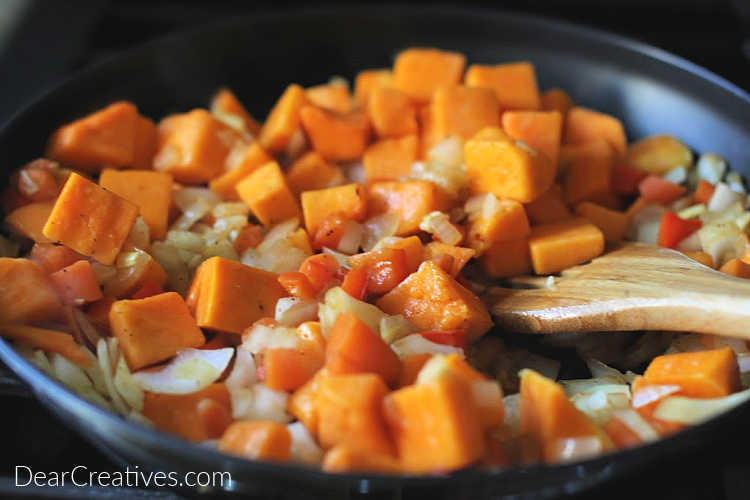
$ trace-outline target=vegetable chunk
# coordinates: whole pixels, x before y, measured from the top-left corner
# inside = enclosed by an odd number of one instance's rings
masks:
[[[138,214],[138,206],[100,187],[76,173],[72,173],[65,184],[43,229],[43,235],[53,241],[62,243],[81,254],[92,257],[103,264],[108,265],[113,263],[132,227]]]
[[[551,160],[553,165],[557,166],[562,134],[562,115],[557,111],[509,111],[502,114],[502,128],[511,138],[522,141],[545,154]]]
[[[257,135],[260,131],[261,125],[250,115],[242,104],[232,91],[227,88],[221,88],[214,96],[211,101],[211,112],[215,115],[227,115],[238,118],[242,124],[245,131],[253,135]]]
[[[58,353],[79,366],[89,366],[91,363],[91,357],[85,351],[74,339],[71,335],[67,333],[24,325],[18,325],[2,324],[0,327],[0,336],[13,340],[22,342],[30,345],[35,348],[50,352]]]
[[[469,139],[485,127],[500,127],[500,107],[493,91],[489,89],[458,86],[452,87],[443,87],[436,90],[431,103],[432,129],[434,140],[440,140],[448,136],[455,135],[465,139]]]
[[[625,154],[627,141],[622,123],[616,117],[581,107],[574,107],[568,112],[566,118],[564,143],[569,144],[579,144],[598,139],[604,139],[618,155]]]
[[[419,225],[425,216],[434,211],[443,211],[449,208],[450,201],[445,193],[435,184],[429,181],[414,180],[410,181],[388,181],[374,182],[368,186],[369,215],[373,216],[388,213],[397,215],[401,218],[396,235],[406,235],[413,234],[419,230]]]
[[[407,135],[401,138],[385,139],[377,142],[369,146],[362,157],[365,170],[366,181],[387,180],[396,180],[409,175],[413,164],[417,159],[419,147],[419,141],[417,135]]]
[[[420,48],[414,48],[403,51],[398,55],[394,64],[393,75],[393,85],[417,101],[424,103],[430,100],[434,91],[440,87],[457,85],[460,81],[465,65],[465,58],[462,54],[434,49]]]
[[[55,205],[55,201],[44,201],[27,204],[13,210],[5,219],[12,230],[25,237],[31,239],[37,243],[51,243],[50,239],[44,236],[43,229]]]
[[[256,142],[248,144],[243,144],[235,146],[230,152],[226,160],[226,164],[227,170],[223,173],[210,181],[209,185],[210,189],[221,195],[224,199],[232,201],[240,199],[236,189],[237,184],[260,167],[273,161],[273,158]]]
[[[287,462],[291,456],[291,435],[285,426],[272,421],[236,421],[224,433],[218,443],[218,449],[223,452],[253,460],[281,462]]]
[[[276,162],[269,162],[255,170],[236,185],[236,190],[240,198],[244,202],[263,225],[268,226],[299,216],[299,207],[296,199],[291,191],[279,166]]]
[[[293,84],[288,86],[286,90],[280,97],[269,114],[262,128],[258,139],[262,148],[271,153],[277,153],[283,151],[287,146],[292,136],[296,133],[300,126],[300,109],[308,103],[305,91],[300,85]]]
[[[290,187],[296,195],[306,191],[328,188],[343,181],[343,175],[339,169],[329,163],[317,152],[311,151],[302,156],[293,163],[287,173],[287,180]]]
[[[405,93],[396,89],[387,87],[377,87],[370,91],[368,100],[367,111],[375,132],[379,138],[397,138],[418,133],[417,110],[415,104]]]
[[[162,394],[146,392],[144,402],[143,414],[159,429],[192,441],[203,441],[209,439],[217,439],[224,433],[224,429],[231,423],[231,403],[229,391],[224,383],[214,383],[196,392],[185,394]],[[201,407],[207,405],[218,406],[219,410],[223,410],[225,416],[223,425],[219,425],[217,430],[216,425],[210,425],[202,415]]]
[[[616,243],[621,241],[630,222],[628,216],[622,212],[612,210],[590,202],[583,202],[576,206],[576,214],[585,218],[598,227],[604,235],[606,241],[610,243]]]
[[[314,150],[321,154],[328,161],[348,161],[360,158],[367,146],[370,136],[370,125],[369,120],[363,112],[354,112],[343,115],[338,114],[313,106],[304,106],[300,111],[302,125],[310,140]]]
[[[492,89],[495,93],[502,110],[539,110],[541,103],[534,67],[530,62],[519,62],[492,66],[478,65],[471,65],[466,73],[465,84],[470,87],[478,87]]]
[[[490,277],[497,278],[502,278],[528,274],[532,271],[532,263],[529,248],[528,238],[521,238],[521,239],[493,242],[481,257],[480,261],[484,270]]]
[[[302,209],[306,228],[309,234],[314,235],[326,217],[334,214],[338,214],[345,218],[362,222],[367,212],[367,200],[364,189],[359,184],[353,183],[330,188],[303,192],[301,196]]]
[[[705,398],[716,398],[726,396],[740,389],[739,372],[736,356],[733,350],[728,347],[720,349],[670,354],[659,356],[653,359],[644,374],[645,379],[649,384],[664,385],[678,385],[681,389],[681,394],[688,397]]]
[[[534,271],[538,274],[549,274],[558,272],[572,266],[586,262],[601,254],[604,249],[604,236],[600,229],[583,218],[574,218],[556,223],[545,224],[533,227],[529,239],[529,245]]]

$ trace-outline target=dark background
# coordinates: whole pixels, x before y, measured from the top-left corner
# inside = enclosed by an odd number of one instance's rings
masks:
[[[0,0],[0,122],[4,122],[42,92],[86,65],[162,35],[216,21],[261,11],[318,6],[310,1],[281,6],[280,2],[157,0],[105,1],[83,0]],[[523,1],[461,2],[464,6],[488,9],[504,9],[562,19],[628,36],[680,55],[717,73],[750,92],[750,0],[527,0]],[[750,429],[729,429],[708,448],[658,464],[650,471],[597,489],[585,496],[592,499],[633,498],[740,500],[750,498],[750,459],[746,450],[750,449]],[[0,396],[4,411],[0,412],[0,425],[6,435],[0,441],[0,499],[15,493],[9,486],[15,464],[27,464],[36,470],[49,471],[69,470],[71,464],[87,465],[91,470],[117,470],[117,466],[59,423],[31,399],[22,397]],[[130,498],[133,492],[110,492],[109,498]],[[73,490],[68,498],[80,497],[84,492]],[[157,498],[173,498],[170,493],[161,491]],[[100,492],[90,492],[91,497],[99,497]]]

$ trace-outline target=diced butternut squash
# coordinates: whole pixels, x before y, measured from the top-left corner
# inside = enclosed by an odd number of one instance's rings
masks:
[[[373,373],[378,375],[389,385],[394,384],[398,378],[401,368],[399,358],[376,332],[372,330],[353,313],[344,312],[339,314],[328,336],[326,350],[326,370],[331,374]]]
[[[368,193],[369,215],[372,216],[387,213],[398,215],[401,219],[396,235],[406,235],[413,234],[419,230],[419,224],[426,215],[434,211],[446,211],[450,205],[450,201],[440,187],[428,181],[413,180],[400,182],[392,181],[374,182],[368,186]]]
[[[51,280],[60,297],[65,305],[76,306],[81,306],[87,303],[93,302],[102,298],[103,294],[89,261],[85,260],[80,260],[49,275]]]
[[[323,353],[310,349],[278,348],[264,350],[262,360],[265,376],[264,382],[270,389],[282,391],[293,391],[304,385],[324,364]]]
[[[0,336],[26,344],[34,348],[42,350],[46,352],[57,353],[65,357],[74,363],[81,366],[89,366],[91,363],[91,358],[69,333],[23,325],[13,324],[0,324]]]
[[[524,208],[531,224],[542,224],[561,221],[571,217],[572,216],[567,206],[563,200],[562,189],[559,184],[553,184],[547,191],[532,202],[525,205]]]
[[[115,276],[106,282],[103,286],[104,295],[111,297],[122,298],[129,297],[140,288],[148,284],[158,287],[164,287],[167,281],[167,274],[161,266],[151,255],[144,251],[138,250],[134,250],[135,254],[130,254],[126,258],[130,259],[132,255],[134,265],[117,267]]]
[[[226,159],[226,171],[210,181],[209,187],[224,199],[233,201],[239,199],[236,189],[237,184],[260,167],[274,161],[256,141],[249,144],[239,143],[232,148]]]
[[[393,69],[393,83],[395,87],[401,90],[417,101],[424,103],[430,100],[434,91],[441,87],[457,85],[461,79],[465,65],[465,58],[462,54],[426,48],[412,48],[403,51],[396,58]]]
[[[348,86],[345,82],[333,82],[311,87],[306,90],[306,96],[309,102],[314,105],[337,113],[344,114],[348,113],[352,110],[353,102]]]
[[[419,373],[426,363],[433,355],[429,353],[421,353],[419,354],[411,354],[402,359],[402,368],[396,388],[401,388],[415,383]]]
[[[626,164],[654,175],[662,175],[679,166],[689,167],[693,162],[693,154],[687,146],[673,136],[665,135],[656,135],[639,140],[628,147],[624,159]]]
[[[693,252],[682,252],[687,256],[708,267],[714,268],[713,257],[709,254],[705,252],[701,251],[695,251]]]
[[[110,169],[104,169],[99,180],[99,185],[105,189],[112,192],[137,206],[143,220],[149,227],[150,235],[153,240],[160,240],[165,237],[167,227],[169,206],[171,198],[173,180],[170,174],[166,173],[142,170],[129,170],[121,171]]]
[[[535,273],[543,275],[559,272],[569,267],[586,262],[600,255],[604,249],[604,236],[600,229],[585,219],[579,218],[574,218],[559,222],[541,225],[533,227],[529,239],[529,245],[532,262]]]
[[[521,239],[527,237],[530,232],[529,222],[523,206],[519,202],[508,199],[503,199],[497,201],[497,210],[486,218],[481,211],[476,217],[469,216],[467,239],[468,246],[474,249],[478,254],[482,254],[495,242]]]
[[[569,144],[579,144],[598,139],[605,139],[618,155],[624,154],[627,146],[627,141],[622,123],[616,118],[610,115],[580,107],[573,107],[566,115],[564,143]]]
[[[287,405],[287,411],[304,425],[313,436],[317,438],[318,426],[318,416],[316,400],[319,386],[322,379],[328,376],[325,367],[317,372],[314,376],[292,394],[288,400]]]
[[[559,450],[560,440],[571,438],[593,437],[600,440],[602,450],[612,449],[612,445],[608,438],[587,415],[578,409],[568,398],[560,385],[530,369],[523,369],[520,374],[521,383],[520,424],[521,433],[528,435],[541,446],[543,459],[549,462],[553,462],[559,459]]]
[[[607,141],[601,138],[595,138],[588,142],[577,144],[563,144],[560,149],[558,167],[558,178],[563,179],[567,171],[570,166],[581,162],[590,161],[596,161],[614,164],[616,155],[614,150]],[[628,195],[637,193],[637,186],[638,182],[635,182],[633,191],[626,193],[622,193]],[[620,188],[617,185],[615,189]],[[642,180],[642,176],[639,180],[638,181]]]
[[[364,451],[347,444],[343,444],[334,447],[327,451],[323,459],[321,466],[323,471],[331,473],[349,473],[364,472],[397,473],[402,471],[397,459],[389,455],[375,453]]]
[[[439,255],[447,255],[453,258],[450,273],[454,278],[458,276],[461,271],[468,261],[476,255],[475,249],[449,245],[435,241],[427,244],[424,248],[424,257],[426,261],[434,258]]]
[[[621,241],[629,224],[629,218],[625,213],[617,211],[589,202],[582,202],[576,206],[575,212],[579,216],[583,217],[600,229],[604,235],[606,242],[611,243],[617,243]]]
[[[488,331],[492,327],[492,322],[485,306],[476,295],[456,282],[452,277],[432,261],[427,261],[420,265],[418,271],[410,275],[394,289],[379,299],[376,304],[387,314],[402,314],[421,330],[448,330],[465,329],[468,333],[468,339],[471,343]]]
[[[111,329],[113,334],[117,339],[131,370],[137,370],[172,357],[181,349],[202,346],[205,342],[205,338],[198,327],[182,297],[173,291],[137,300],[121,300],[113,303],[109,315]]]
[[[236,132],[212,116],[207,110],[197,109],[187,113],[169,116],[159,123],[159,148],[153,162],[155,170],[170,173],[176,181],[186,184],[198,184],[205,183],[216,177],[222,172],[226,158],[237,136]]]
[[[309,234],[314,235],[325,218],[333,214],[338,214],[347,219],[359,221],[363,221],[367,213],[367,199],[365,191],[361,185],[354,183],[340,186],[324,189],[303,192],[301,196],[302,209],[306,228]]]
[[[245,131],[255,136],[260,132],[261,126],[248,112],[232,91],[227,88],[221,88],[213,97],[211,103],[211,112],[215,115],[227,115],[238,118],[242,124]]]
[[[262,148],[271,153],[278,153],[286,149],[290,140],[300,127],[300,109],[308,103],[305,91],[300,85],[293,84],[288,87],[278,100],[269,114],[262,128],[258,139]]]
[[[110,105],[85,117],[59,128],[52,136],[48,147],[47,156],[67,166],[93,172],[97,172],[106,166],[119,167],[133,166],[138,115],[136,107],[131,102],[121,101]]]
[[[480,261],[485,272],[492,278],[503,278],[528,274],[532,272],[532,264],[527,237],[519,239],[499,242],[494,242],[485,252],[481,257]]]
[[[649,384],[662,385],[675,385],[680,386],[682,395],[689,397],[702,398],[716,398],[726,396],[740,389],[739,372],[736,355],[730,347],[701,351],[670,354],[659,356],[653,359],[644,374],[644,378]]]
[[[291,456],[291,435],[284,425],[271,421],[257,420],[259,421],[238,421],[231,424],[220,438],[217,449],[222,452],[253,460],[280,462],[287,462]]]
[[[41,265],[47,273],[52,273],[72,264],[79,260],[85,259],[84,257],[65,246],[46,243],[36,243],[32,248],[29,254],[28,258],[33,261]]]
[[[592,158],[583,158],[568,166],[565,172],[563,190],[566,203],[573,205],[583,201],[587,201],[599,199],[611,192],[612,163],[610,159],[590,157]]]
[[[56,318],[60,311],[61,304],[53,286],[42,267],[36,263],[26,259],[0,258],[0,310],[0,323],[35,323]]]
[[[429,151],[436,145],[439,140],[434,126],[432,116],[431,107],[429,104],[420,106],[417,114],[420,127],[420,143],[419,158],[422,159],[426,158]]]
[[[208,402],[216,404],[231,418],[231,401],[229,392],[224,383],[214,383],[198,391],[186,394],[175,395],[146,392],[145,395],[143,413],[154,425],[158,429],[192,441],[201,441],[220,438],[229,422],[225,422],[224,428],[207,425],[207,421],[201,415],[200,407]]]
[[[539,110],[541,103],[534,67],[530,62],[519,62],[492,66],[476,65],[471,65],[466,73],[465,82],[466,86],[492,89],[495,93],[502,110]]]
[[[322,447],[327,449],[339,445],[348,445],[367,453],[387,455],[394,455],[394,447],[386,427],[382,411],[383,398],[388,394],[388,387],[377,374],[342,375],[333,375],[321,378],[316,395],[316,406],[318,413],[318,438]]]
[[[343,174],[339,168],[329,163],[317,152],[312,151],[305,154],[294,162],[287,173],[287,181],[292,191],[297,195],[305,191],[321,189],[331,187],[343,181]]]
[[[463,378],[451,373],[447,373],[428,383],[411,385],[393,392],[386,397],[384,404],[385,417],[395,442],[400,463],[406,471],[417,473],[453,470],[467,466],[480,458],[484,452],[484,438],[479,422],[479,411],[472,397],[469,383]]]
[[[236,184],[236,190],[241,200],[249,207],[253,214],[263,225],[268,226],[299,216],[299,207],[296,199],[289,187],[281,169],[276,162],[269,162],[255,170]]]
[[[153,168],[153,160],[157,152],[158,144],[158,133],[157,128],[153,121],[145,117],[139,115],[136,120],[133,160],[132,166],[137,169],[146,170]]]
[[[374,131],[379,138],[396,138],[418,133],[417,112],[416,106],[406,93],[394,88],[386,87],[376,87],[369,92],[369,99],[367,107],[367,112],[373,127]]]
[[[195,304],[194,314],[199,327],[225,332],[240,334],[257,320],[273,314],[278,299],[286,295],[285,291],[279,283],[275,274],[220,257],[213,257],[201,263],[196,274],[189,298],[198,295],[191,302]]]
[[[374,295],[381,295],[390,291],[402,281],[410,272],[407,262],[405,250],[390,248],[383,248],[350,256],[349,263],[353,270],[360,270],[365,272],[367,284],[366,293]]]
[[[514,141],[498,128],[486,128],[465,143],[464,155],[471,191],[475,194],[490,192],[499,198],[508,198],[524,203],[529,203],[539,197],[551,186],[555,176],[555,167],[547,156],[524,144]]]
[[[747,263],[740,259],[735,258],[728,261],[720,267],[719,271],[737,277],[741,278],[750,279],[750,264]]]
[[[50,239],[44,236],[43,229],[55,205],[55,201],[45,201],[41,202],[30,203],[17,208],[7,215],[5,220],[12,230],[17,233],[38,243],[51,243]]]
[[[419,141],[417,135],[407,135],[401,138],[385,139],[381,140],[369,146],[362,157],[365,170],[366,181],[389,180],[396,180],[409,175],[412,165],[416,161],[419,151]]]
[[[497,98],[491,89],[459,86],[437,88],[431,102],[431,111],[434,139],[439,141],[445,137],[455,135],[465,139],[469,139],[485,127],[498,127],[500,123],[500,109]]]
[[[571,98],[564,90],[557,88],[553,88],[541,94],[541,106],[544,111],[559,111],[564,119],[569,110],[574,106],[573,100]]]
[[[390,69],[372,69],[370,70],[364,70],[358,73],[355,79],[355,83],[354,98],[360,108],[366,108],[371,94],[375,88],[391,86],[393,76]]]
[[[405,251],[406,255],[407,269],[408,267],[410,273],[416,271],[419,266],[424,259],[424,255],[426,250],[419,237],[415,235],[401,239],[387,246],[388,248],[401,249]]]
[[[359,159],[366,149],[370,136],[370,124],[367,115],[361,112],[354,112],[344,115],[337,114],[314,106],[304,106],[300,111],[302,125],[311,142],[313,149],[319,153],[326,159],[330,161],[347,161]]]
[[[102,188],[76,173],[72,173],[66,182],[43,229],[43,235],[53,241],[62,243],[81,254],[92,257],[103,264],[108,265],[113,263],[138,214],[138,206]]]
[[[509,111],[502,114],[502,128],[511,138],[522,141],[546,155],[551,160],[553,165],[557,166],[562,134],[562,114],[558,111]]]

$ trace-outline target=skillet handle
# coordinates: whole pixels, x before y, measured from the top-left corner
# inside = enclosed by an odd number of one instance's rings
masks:
[[[5,396],[14,396],[31,397],[31,392],[26,385],[13,374],[3,363],[0,363],[0,397]]]

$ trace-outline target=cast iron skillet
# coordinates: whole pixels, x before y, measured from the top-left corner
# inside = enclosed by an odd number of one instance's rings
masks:
[[[493,63],[528,59],[536,64],[541,89],[558,86],[569,90],[576,102],[622,117],[631,138],[666,132],[677,136],[697,151],[715,151],[727,157],[734,168],[750,174],[750,95],[704,69],[660,50],[612,35],[557,22],[489,11],[439,8],[380,6],[367,8],[342,7],[257,16],[233,21],[166,38],[126,53],[80,73],[16,116],[0,133],[0,157],[6,178],[12,169],[40,155],[50,131],[62,124],[117,99],[132,99],[145,114],[155,118],[205,104],[219,85],[231,86],[256,116],[263,116],[284,87],[291,82],[309,85],[325,81],[333,74],[351,78],[362,68],[390,66],[395,52],[409,46],[434,46],[463,52],[471,62]],[[0,340],[0,358],[29,386],[35,395],[67,424],[121,462],[169,471],[230,471],[233,479],[229,491],[267,495],[275,491],[299,497],[374,492],[397,496],[417,491],[431,495],[469,498],[494,497],[510,494],[545,496],[581,491],[617,475],[632,474],[639,466],[707,444],[720,431],[750,418],[750,405],[745,405],[710,422],[654,444],[568,466],[531,466],[495,472],[461,471],[446,477],[415,478],[354,475],[327,475],[308,468],[257,463],[232,458],[125,421],[73,395],[18,356],[8,344]]]

